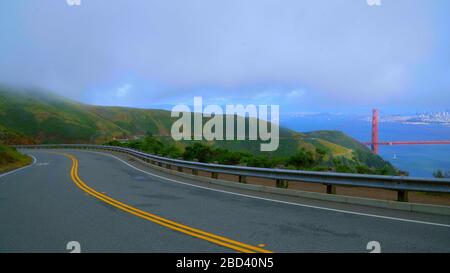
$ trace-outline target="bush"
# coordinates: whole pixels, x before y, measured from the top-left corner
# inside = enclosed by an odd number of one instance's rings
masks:
[[[244,157],[249,157],[252,155],[247,153],[230,151],[226,149],[220,148],[216,148],[213,153],[214,161],[216,161],[220,163],[218,164],[233,165],[237,165],[241,163]]]
[[[374,170],[365,165],[359,164],[355,167],[357,173],[362,174],[373,174],[375,173]]]
[[[307,151],[303,148],[294,155],[288,158],[287,162],[288,164],[300,169],[301,168],[309,168],[313,166],[317,163],[314,157],[314,155],[311,151]]]
[[[336,165],[335,171],[341,173],[355,173],[356,171],[355,169],[350,166],[346,165],[338,165],[337,167]]]
[[[105,144],[105,145],[114,146],[123,146],[122,143],[116,140],[112,140],[114,141],[110,141],[106,143]]]
[[[434,172],[433,175],[436,178],[450,178],[450,171],[446,171],[438,170]]]
[[[249,166],[254,167],[269,168],[273,168],[279,164],[281,160],[277,159],[270,158],[266,155],[260,155],[258,156],[252,155],[249,156],[244,158],[242,163],[246,163],[248,167]]]
[[[188,160],[192,160],[196,159],[200,162],[208,163],[213,161],[213,157],[214,153],[210,146],[197,142],[191,146],[187,146],[183,154],[183,159]]]
[[[250,167],[273,168],[282,166],[287,169],[298,169],[318,171],[333,171],[345,173],[375,174],[390,175],[397,175],[398,171],[389,164],[377,168],[368,166],[360,161],[343,157],[332,158],[326,161],[323,160],[327,153],[326,151],[319,148],[312,150],[301,149],[291,156],[286,158],[282,157],[272,157],[267,154],[257,155],[251,154],[247,152],[241,152],[233,151],[223,148],[207,145],[201,142],[196,142],[191,145],[185,147],[184,153],[177,147],[172,142],[161,140],[148,134],[145,138],[122,143],[118,141],[111,141],[105,144],[116,146],[127,147],[143,151],[148,153],[160,155],[166,157],[177,158],[182,157],[183,159],[192,161],[196,159],[200,162],[208,163],[217,162],[220,164],[231,165],[245,164]],[[450,172],[435,171],[435,177],[450,177]]]

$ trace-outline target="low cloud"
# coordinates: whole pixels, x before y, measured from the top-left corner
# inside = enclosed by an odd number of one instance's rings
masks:
[[[133,85],[129,84],[126,84],[118,88],[117,89],[115,94],[117,98],[123,98],[128,96],[130,92],[131,88],[132,90]]]
[[[234,98],[256,98],[267,90],[276,90],[278,97],[295,98],[317,97],[345,105],[395,104],[401,102],[405,93],[414,94],[415,103],[443,104],[438,95],[430,96],[431,91],[447,96],[450,85],[442,72],[449,70],[448,46],[450,21],[441,10],[450,10],[449,1],[441,0],[432,1],[410,0],[383,1],[383,5],[376,7],[368,6],[366,1],[288,0],[282,2],[270,0],[242,0],[216,1],[197,0],[145,1],[115,1],[107,0],[85,1],[79,6],[68,6],[63,0],[19,1],[0,1],[0,34],[3,41],[0,45],[0,82],[26,84],[51,89],[69,97],[91,101],[102,96],[94,92],[108,93],[106,86],[113,86],[119,82],[128,82],[130,77],[138,80],[132,85],[133,95],[140,98],[129,103],[143,103],[144,98],[150,101],[165,101],[194,96]],[[129,95],[131,88],[124,85],[118,88],[115,97],[120,100]],[[434,78],[420,77],[425,67]],[[327,105],[319,99],[314,103]],[[303,95],[302,88],[309,91]]]
[[[299,98],[304,96],[306,92],[303,90],[293,90],[286,94],[287,99],[288,98]]]

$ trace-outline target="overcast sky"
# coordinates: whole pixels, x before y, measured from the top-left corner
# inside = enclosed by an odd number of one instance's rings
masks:
[[[0,0],[0,82],[11,85],[32,86],[44,88],[87,103],[107,105],[122,105],[149,108],[162,104],[192,103],[194,94],[203,96],[206,103],[224,104],[228,103],[279,104],[282,111],[300,112],[323,111],[366,112],[374,106],[391,111],[413,111],[429,109],[450,109],[450,0],[381,0],[381,6],[370,6],[363,0],[203,0],[158,1],[142,0],[81,0],[81,6],[69,6],[65,0]]]

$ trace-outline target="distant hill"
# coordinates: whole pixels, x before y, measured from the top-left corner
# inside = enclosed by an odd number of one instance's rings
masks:
[[[8,90],[2,89],[0,92],[0,126],[18,134],[15,139],[6,140],[6,142],[12,143],[17,142],[23,143],[22,136],[31,138],[38,143],[90,143],[99,143],[115,137],[123,136],[130,133],[113,123],[103,118],[92,111],[85,105],[50,93],[42,92],[36,92],[17,90]]]
[[[171,125],[174,119],[170,117],[170,112],[163,110],[97,106],[84,104],[44,91],[17,90],[0,86],[0,141],[7,144],[56,143],[94,143],[101,144],[114,139],[125,139],[150,134],[158,137],[164,141],[173,141],[170,136]],[[288,156],[303,148],[307,150],[322,149],[332,156],[358,160],[372,167],[381,167],[388,163],[378,156],[373,154],[368,148],[341,132],[337,131],[318,131],[306,133],[299,133],[286,128],[280,128],[280,142],[279,149],[271,154],[278,156]],[[210,144],[236,151],[245,151],[253,153],[260,153],[260,143],[256,141],[216,141]],[[176,144],[182,148],[190,142],[181,142]]]

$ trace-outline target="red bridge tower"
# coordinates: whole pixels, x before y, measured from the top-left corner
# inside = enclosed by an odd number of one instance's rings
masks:
[[[372,124],[372,141],[371,145],[372,151],[376,154],[378,154],[379,141],[378,130],[378,119],[379,121],[378,114],[378,109],[373,109]]]
[[[379,145],[409,145],[418,144],[422,145],[427,144],[450,144],[450,140],[432,140],[426,141],[428,140],[416,141],[379,141],[378,128],[379,117],[379,113],[378,109],[373,109],[372,124],[372,141],[370,142],[363,142],[363,144],[371,146],[371,150],[376,154],[378,154],[379,150]]]

